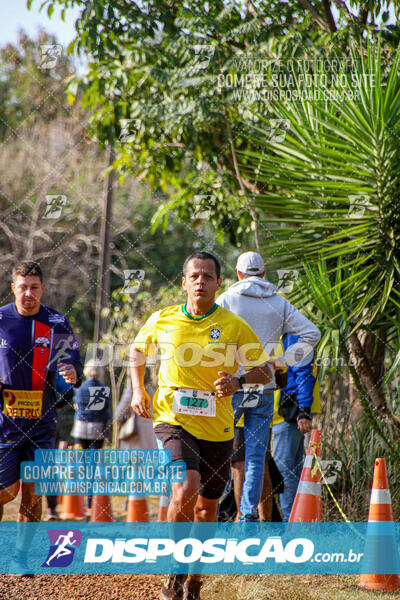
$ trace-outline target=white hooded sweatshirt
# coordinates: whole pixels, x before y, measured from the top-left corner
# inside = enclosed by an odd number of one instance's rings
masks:
[[[282,335],[289,333],[299,337],[298,342],[288,347],[285,353],[278,358],[287,365],[294,365],[308,355],[311,361],[313,356],[312,349],[318,342],[320,338],[320,333],[317,327],[303,315],[286,299],[277,293],[277,287],[258,276],[252,276],[237,282],[216,299],[217,304],[242,317],[252,328],[260,340],[266,353],[271,356]],[[239,376],[245,372],[241,366],[238,372]]]

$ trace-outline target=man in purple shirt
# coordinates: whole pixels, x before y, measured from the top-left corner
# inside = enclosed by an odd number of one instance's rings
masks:
[[[0,308],[0,519],[3,511],[3,505],[15,498],[20,488],[20,462],[34,460],[34,450],[41,448],[53,448],[57,421],[56,399],[54,382],[57,369],[67,383],[79,388],[82,376],[82,368],[78,344],[66,318],[56,311],[42,304],[41,300],[45,287],[40,266],[32,261],[23,261],[14,266],[11,286],[16,301]],[[41,498],[35,494],[34,483],[23,482],[21,488],[21,501],[18,518],[18,522],[38,522],[41,517]]]

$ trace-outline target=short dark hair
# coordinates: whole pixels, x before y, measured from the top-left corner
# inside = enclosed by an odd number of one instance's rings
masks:
[[[21,261],[15,265],[12,271],[12,279],[14,282],[17,276],[24,276],[22,277],[31,276],[38,276],[43,283],[43,276],[42,271],[39,264],[33,261],[25,260],[27,261]]]
[[[186,276],[186,269],[189,262],[194,259],[211,260],[214,262],[217,279],[219,279],[221,271],[221,267],[219,262],[217,258],[212,254],[205,251],[199,251],[194,253],[187,257],[183,265],[183,275]]]

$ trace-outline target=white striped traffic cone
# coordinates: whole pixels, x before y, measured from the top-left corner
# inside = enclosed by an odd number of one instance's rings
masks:
[[[371,571],[378,570],[381,574],[361,574],[359,585],[368,589],[384,591],[395,591],[400,589],[400,565],[393,521],[393,516],[390,492],[388,484],[385,459],[376,457],[374,471],[373,484],[371,492],[368,522],[367,536],[363,562],[363,568],[371,568]],[[391,563],[392,570],[398,573],[384,574],[387,567],[388,557]],[[378,527],[381,522],[382,526]]]
[[[290,516],[289,522],[321,522],[321,474],[320,469],[315,459],[314,454],[320,459],[321,453],[321,430],[312,430],[310,441],[295,499]]]

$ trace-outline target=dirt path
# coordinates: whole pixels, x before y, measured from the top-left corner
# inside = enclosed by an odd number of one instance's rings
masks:
[[[42,575],[28,578],[2,575],[0,579],[0,600],[158,600],[162,577],[156,576],[114,575]]]
[[[214,575],[206,578],[202,592],[202,600],[378,600],[400,600],[400,593],[379,593],[363,590],[358,587],[358,578],[353,576],[228,576]],[[153,575],[42,575],[31,578],[22,578],[2,575],[0,579],[0,600],[158,600],[162,577]]]
[[[379,595],[379,600],[400,600],[400,593],[378,593],[358,588],[358,576],[280,576],[276,575],[242,576],[236,575],[232,576],[212,575],[205,578],[204,585],[201,596],[203,600],[376,600]],[[0,600],[158,600],[163,577],[156,575],[39,575],[29,578],[6,575],[0,575]],[[112,498],[114,519],[122,522],[125,517],[124,498]],[[4,521],[16,521],[19,499],[5,505]],[[155,521],[158,504],[150,501],[152,517]],[[44,504],[44,517],[46,513]]]

